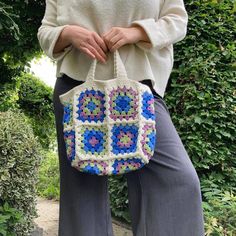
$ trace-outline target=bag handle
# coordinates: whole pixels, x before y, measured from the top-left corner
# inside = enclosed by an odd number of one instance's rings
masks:
[[[124,65],[119,54],[118,50],[119,49],[115,50],[113,54],[114,66],[114,78],[117,79],[121,78],[126,79],[128,79],[126,70]],[[95,72],[98,60],[95,57],[92,62],[86,78],[86,81],[99,81],[101,80],[97,80],[93,77],[95,77]]]

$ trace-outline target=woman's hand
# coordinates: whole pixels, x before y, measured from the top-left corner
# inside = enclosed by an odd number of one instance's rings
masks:
[[[76,25],[69,25],[69,26],[65,28],[64,32],[66,40],[76,48],[80,49],[82,51],[92,58],[96,58],[102,62],[106,62],[107,58],[106,54],[104,53],[108,51],[108,48],[103,40],[96,32],[92,31],[91,31],[83,27]]]
[[[107,32],[103,34],[102,33],[102,37],[110,51],[114,52],[117,49],[126,44],[130,44],[135,43],[141,40],[144,41],[150,42],[148,37],[146,33],[141,26],[133,26],[131,27],[126,28],[122,27],[113,27]]]

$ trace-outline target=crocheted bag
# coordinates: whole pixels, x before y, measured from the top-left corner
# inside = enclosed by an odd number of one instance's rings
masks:
[[[99,175],[115,175],[122,174],[139,169],[148,163],[154,152],[156,136],[154,102],[154,97],[150,88],[146,85],[134,80],[128,79],[125,67],[120,57],[118,50],[114,51],[114,78],[107,80],[95,80],[94,76],[97,63],[97,59],[94,58],[84,83],[75,87],[67,92],[59,96],[60,100],[64,107],[63,124],[64,139],[67,153],[67,158],[70,162],[71,166],[82,172]]]

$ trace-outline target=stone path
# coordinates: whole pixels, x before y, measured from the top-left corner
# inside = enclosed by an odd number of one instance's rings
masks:
[[[39,197],[37,200],[37,209],[39,216],[39,217],[35,219],[35,223],[37,227],[36,231],[31,235],[33,236],[57,236],[58,226],[58,221],[59,205],[58,201],[53,200],[49,200],[42,198]],[[130,228],[125,225],[120,223],[113,219],[113,226],[114,236],[132,236],[132,232],[131,232]]]

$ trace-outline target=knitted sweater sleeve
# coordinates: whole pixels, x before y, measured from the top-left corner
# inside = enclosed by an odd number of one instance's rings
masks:
[[[53,50],[63,28],[67,26],[67,24],[58,26],[56,18],[57,18],[57,0],[46,0],[46,7],[44,16],[41,22],[41,26],[38,28],[37,37],[40,45],[45,54],[53,60],[57,61],[63,58],[66,53],[72,48],[72,45],[67,46],[64,50],[58,53],[53,53]]]
[[[136,43],[137,46],[146,51],[150,51],[153,47],[160,49],[169,45],[169,44],[173,44],[185,38],[187,32],[188,16],[183,0],[163,0],[162,6],[160,10],[159,18],[156,22],[154,18],[149,18],[138,20],[132,21],[131,26],[138,25],[142,27],[145,31],[150,39],[150,43],[148,42],[140,41]]]

